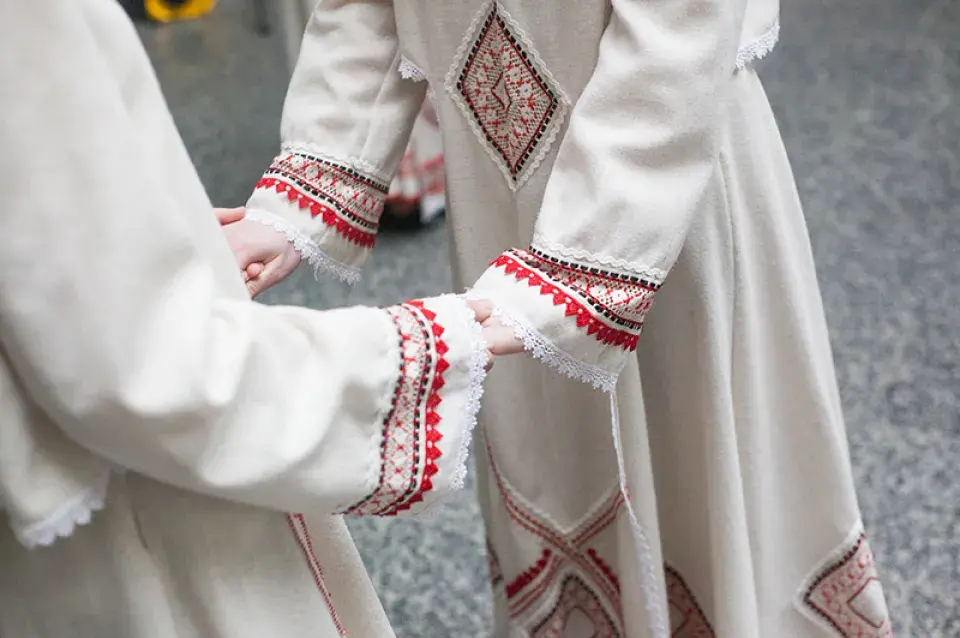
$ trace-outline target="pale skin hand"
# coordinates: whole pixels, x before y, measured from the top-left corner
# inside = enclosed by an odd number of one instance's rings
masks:
[[[223,227],[228,243],[235,255],[239,267],[243,273],[247,287],[252,298],[283,280],[295,270],[300,262],[300,255],[284,235],[262,224],[244,219],[245,209],[241,207],[232,209],[218,208],[214,209],[218,220]],[[488,300],[470,300],[466,303],[474,311],[476,321],[481,324],[483,336],[487,344],[489,367],[494,357],[522,353],[523,345],[516,337],[513,329],[504,325],[492,315],[493,307]]]
[[[251,297],[255,297],[271,287],[279,283],[288,276],[299,266],[301,258],[299,253],[284,235],[265,225],[244,219],[245,210],[241,208],[227,209],[217,208],[215,212],[222,226],[228,242],[242,272]]]
[[[513,329],[502,324],[500,320],[493,316],[493,306],[489,300],[468,300],[467,304],[474,310],[476,319],[481,325],[482,333],[489,353],[492,357],[523,353],[524,349],[522,342],[517,338]]]

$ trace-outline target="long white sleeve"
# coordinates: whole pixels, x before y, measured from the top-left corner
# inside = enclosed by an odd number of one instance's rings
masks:
[[[594,73],[572,111],[545,193],[530,250],[511,250],[500,256],[474,286],[477,293],[494,300],[506,318],[517,325],[529,349],[569,375],[611,390],[628,354],[636,347],[645,315],[679,253],[694,216],[701,209],[717,164],[718,137],[727,83],[734,69],[744,4],[741,0],[613,0],[611,16],[603,36]]]
[[[284,510],[385,515],[418,508],[461,481],[466,446],[478,400],[485,356],[478,326],[460,299],[445,297],[384,309],[357,308],[326,312],[261,306],[244,298],[241,279],[221,276],[230,256],[205,197],[180,197],[192,189],[164,181],[164,176],[191,173],[185,158],[183,171],[157,172],[156,144],[146,144],[169,126],[170,146],[180,145],[144,54],[126,19],[110,27],[130,30],[130,57],[109,65],[84,7],[119,12],[112,2],[39,0],[2,3],[0,29],[5,52],[0,65],[4,117],[0,122],[0,346],[30,395],[74,441],[116,464],[173,485],[255,505]],[[117,66],[129,75],[119,83]]]
[[[423,83],[404,81],[399,71],[401,59],[392,0],[327,0],[318,3],[308,23],[285,104],[281,129],[282,150],[260,180],[247,205],[250,217],[283,231],[317,272],[326,272],[348,282],[355,282],[376,240],[381,212],[426,93]]]

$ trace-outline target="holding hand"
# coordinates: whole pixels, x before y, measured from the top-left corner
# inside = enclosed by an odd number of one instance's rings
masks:
[[[244,279],[251,296],[254,297],[283,280],[298,267],[301,259],[300,255],[291,242],[281,233],[261,223],[244,219],[245,208],[222,209],[218,207],[215,212],[224,230],[228,242],[244,275]]]
[[[302,259],[293,244],[281,233],[258,222],[246,220],[244,207],[230,209],[216,208],[215,213],[224,230],[228,242],[244,275],[244,279],[252,298],[280,282],[296,269]],[[493,306],[489,300],[468,300],[467,304],[474,311],[476,321],[481,324],[483,336],[487,347],[490,366],[494,357],[521,353],[525,349],[512,328],[505,325],[493,314]]]
[[[493,306],[489,300],[467,300],[469,307],[474,310],[476,320],[481,324],[483,337],[486,343],[491,366],[494,357],[520,353],[524,351],[523,344],[516,336],[514,329],[503,324],[498,318],[493,315]]]

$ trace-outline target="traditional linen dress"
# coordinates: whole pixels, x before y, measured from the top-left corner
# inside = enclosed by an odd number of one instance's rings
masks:
[[[0,634],[5,638],[216,638],[393,636],[339,513],[386,515],[421,512],[462,482],[486,355],[479,327],[462,300],[449,296],[380,309],[359,308],[325,312],[262,306],[251,302],[132,25],[114,0],[37,1],[0,3],[0,94],[5,108],[0,133],[0,516],[9,524],[0,526]]]
[[[387,1],[325,0],[313,13],[284,109],[282,151],[261,179],[248,205],[256,218],[286,232],[315,266],[348,281],[355,280],[375,241],[379,211],[428,87],[434,92],[444,139],[449,213],[457,281],[492,299],[538,360],[507,361],[492,373],[482,420],[480,497],[486,521],[497,636],[681,638],[873,638],[891,636],[890,620],[856,501],[835,375],[808,238],[789,165],[773,115],[751,63],[774,48],[779,29],[777,0],[421,0]],[[406,82],[400,70],[413,65],[425,82]]]

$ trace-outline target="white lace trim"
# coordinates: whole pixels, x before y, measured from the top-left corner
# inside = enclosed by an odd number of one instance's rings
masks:
[[[53,545],[57,539],[70,537],[78,526],[89,525],[95,512],[102,510],[105,504],[108,486],[111,472],[108,470],[81,493],[60,507],[50,516],[44,520],[21,529],[14,528],[15,535],[26,548],[45,547]]]
[[[488,352],[481,325],[476,322],[473,310],[465,303],[465,299],[461,297],[456,299],[464,322],[470,326],[472,351],[470,356],[468,390],[466,410],[467,424],[456,459],[456,463],[451,484],[452,490],[460,490],[464,487],[473,434],[477,423],[477,416],[479,411],[484,390],[484,384],[487,374]]]
[[[469,126],[478,138],[488,154],[503,174],[511,190],[517,191],[539,167],[555,142],[567,116],[571,103],[550,70],[546,66],[527,34],[505,9],[498,0],[491,0],[477,13],[470,27],[462,40],[445,80],[445,89],[464,115]],[[494,9],[498,12],[519,40],[530,61],[545,78],[557,94],[559,103],[554,119],[550,124],[546,135],[539,143],[539,149],[536,155],[514,180],[507,165],[490,144],[486,142],[486,135],[455,86],[468,51],[475,42],[481,25],[489,14]]]
[[[319,279],[321,274],[329,274],[346,283],[353,285],[360,279],[361,271],[357,268],[341,263],[327,256],[313,239],[290,222],[278,215],[262,210],[248,209],[244,218],[268,226],[281,233],[290,241],[301,256],[305,260],[313,267],[315,277]]]
[[[467,421],[453,467],[449,494],[428,504],[413,516],[419,520],[433,520],[441,514],[454,495],[464,490],[467,473],[467,467],[474,434],[478,423],[478,415],[484,390],[484,384],[487,374],[488,353],[481,326],[475,320],[473,310],[465,303],[466,297],[457,297],[459,310],[457,313],[465,324],[470,326],[472,350],[469,361],[469,375],[467,391],[466,414]]]
[[[401,56],[398,70],[402,78],[414,82],[427,82],[427,90],[426,97],[435,108],[436,105],[436,95],[433,86],[428,80],[424,71],[405,56]]]
[[[596,254],[585,250],[567,247],[547,239],[543,235],[536,233],[531,244],[534,249],[541,250],[552,255],[559,256],[579,262],[600,265],[618,271],[633,275],[655,284],[659,285],[666,279],[667,271],[608,256]]]
[[[426,75],[422,69],[405,56],[401,56],[398,70],[402,78],[414,82],[422,82],[427,80]]]
[[[752,41],[742,46],[738,51],[736,61],[736,68],[741,71],[757,60],[761,59],[773,51],[777,44],[779,39],[780,29],[780,22],[778,17],[777,19],[768,31]]]
[[[289,141],[282,144],[281,152],[298,152],[308,154],[319,159],[356,170],[365,176],[388,185],[392,182],[391,176],[382,169],[370,163],[358,158],[336,156],[312,143],[304,142]]]
[[[608,392],[614,391],[618,375],[598,366],[584,362],[562,350],[541,334],[517,313],[511,312],[500,307],[495,307],[493,313],[503,324],[514,329],[516,337],[522,342],[524,349],[537,359],[569,378],[591,385],[595,388]],[[465,295],[470,299],[481,299],[479,294],[469,291]]]

